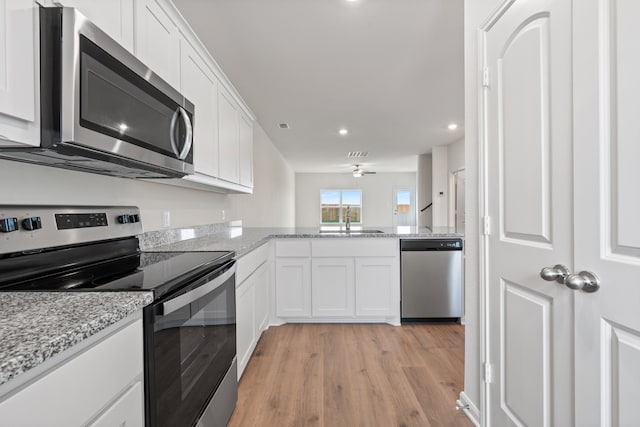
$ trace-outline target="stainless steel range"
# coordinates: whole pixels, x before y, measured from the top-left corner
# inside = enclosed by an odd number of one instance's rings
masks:
[[[140,251],[137,237],[142,231],[140,211],[135,207],[79,206],[0,206],[0,291],[151,291],[154,296],[154,303],[144,308],[146,426],[225,426],[233,411],[237,398],[235,280],[234,252],[160,252]]]

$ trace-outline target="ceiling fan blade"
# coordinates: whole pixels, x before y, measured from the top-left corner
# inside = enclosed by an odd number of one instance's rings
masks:
[[[363,175],[370,174],[375,174],[378,172],[372,171],[363,171],[362,173]]]

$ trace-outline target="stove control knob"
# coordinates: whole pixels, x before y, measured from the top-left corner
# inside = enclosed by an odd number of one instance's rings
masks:
[[[0,232],[5,233],[16,231],[18,230],[18,219],[16,218],[4,218],[0,219]]]
[[[117,221],[121,224],[126,224],[130,222],[130,215],[124,214],[125,215],[121,215],[117,216]]]
[[[130,221],[136,223],[140,222],[140,219],[138,214],[132,214],[134,215],[130,215],[130,219],[133,221]]]
[[[22,228],[26,230],[37,230],[42,228],[41,218],[39,217],[31,217],[29,218],[23,219],[22,224]]]

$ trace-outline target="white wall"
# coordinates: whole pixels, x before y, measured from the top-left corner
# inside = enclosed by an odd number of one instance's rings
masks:
[[[432,154],[421,154],[418,159],[418,198],[418,225],[421,227],[432,227],[433,223],[433,207],[428,208],[423,212],[419,211],[424,208],[433,201],[432,193]]]
[[[317,173],[296,173],[296,209],[296,227],[312,227],[320,225],[320,190],[331,189],[362,189],[362,216],[363,224],[368,227],[391,227],[393,223],[393,192],[394,186],[404,186],[416,189],[416,172],[407,173],[381,173],[355,178],[350,174],[329,173],[325,174]]]
[[[294,174],[282,158],[274,153],[275,149],[256,123],[257,140],[254,161],[256,193],[237,207],[231,196],[152,182],[112,177],[34,165],[12,161],[0,160],[0,180],[3,184],[0,204],[106,205],[134,205],[140,207],[144,231],[162,229],[162,211],[170,211],[171,227],[216,223],[222,221],[222,210],[227,211],[225,220],[249,218],[254,223],[255,210],[270,211],[277,208],[282,210],[282,217],[290,225],[293,221]],[[271,189],[261,183],[270,182],[283,182],[281,186]],[[275,180],[270,169],[283,169]]]
[[[433,147],[432,153],[432,190],[433,204],[432,208],[433,212],[433,227],[448,227],[448,194],[449,190],[448,177],[448,150],[446,145]]]
[[[448,155],[448,170],[450,174],[454,172],[465,168],[465,139],[461,138],[460,140],[454,142],[447,145]]]
[[[229,218],[238,218],[243,220],[243,225],[250,227],[293,227],[295,223],[295,175],[292,169],[272,143],[262,128],[256,123],[254,127],[254,195],[229,195],[230,213]]]

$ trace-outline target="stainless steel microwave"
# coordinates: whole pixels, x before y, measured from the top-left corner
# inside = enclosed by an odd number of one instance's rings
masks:
[[[59,7],[40,7],[40,76],[41,142],[39,147],[13,147],[0,149],[0,157],[70,169],[131,178],[174,178],[193,173],[193,139],[194,105],[129,52],[73,8]]]

